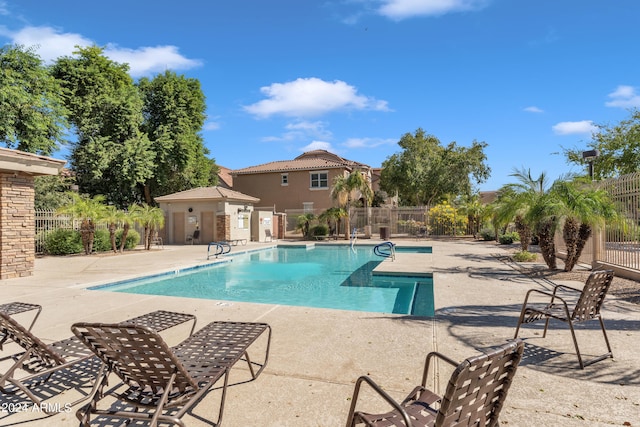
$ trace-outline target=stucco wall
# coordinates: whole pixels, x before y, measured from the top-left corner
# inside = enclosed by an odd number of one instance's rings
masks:
[[[288,174],[288,185],[282,185],[282,172],[262,173],[256,174],[238,175],[234,177],[234,190],[260,199],[259,205],[263,207],[275,206],[275,212],[283,212],[287,209],[303,209],[303,203],[313,202],[313,209],[324,210],[334,206],[330,193],[333,182],[335,177],[344,173],[342,169],[310,170],[284,172]],[[310,172],[328,172],[328,188],[320,189],[310,189]]]
[[[28,276],[32,275],[35,258],[35,243],[34,178],[30,175],[19,173],[0,173],[0,279],[5,279]]]

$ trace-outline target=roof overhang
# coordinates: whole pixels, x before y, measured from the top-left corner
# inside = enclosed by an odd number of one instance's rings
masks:
[[[58,175],[60,171],[66,163],[66,160],[62,160],[44,156],[4,148],[0,148],[0,172],[16,173],[20,172],[34,176],[51,175]]]

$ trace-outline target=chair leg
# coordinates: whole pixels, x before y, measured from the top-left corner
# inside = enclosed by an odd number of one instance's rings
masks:
[[[550,317],[546,317],[544,330],[543,332],[543,336],[541,337],[545,338],[547,332],[550,319]]]
[[[604,337],[605,341],[608,351],[608,355],[611,357],[613,357],[612,350],[609,342],[604,323],[603,318],[600,316],[598,317],[601,327]]]
[[[576,336],[572,321],[568,322],[572,337],[577,356],[580,368],[584,370],[584,364],[580,353]]]

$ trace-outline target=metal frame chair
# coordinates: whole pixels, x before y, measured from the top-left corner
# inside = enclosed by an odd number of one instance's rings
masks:
[[[590,273],[582,290],[563,285],[555,285],[553,291],[549,292],[537,289],[532,289],[527,292],[522,308],[514,336],[516,339],[522,323],[532,323],[539,320],[545,320],[543,339],[546,335],[550,319],[554,318],[568,324],[571,333],[579,364],[581,369],[588,365],[607,358],[613,358],[612,350],[607,336],[603,318],[600,312],[602,305],[614,277],[613,270],[601,270]],[[585,362],[582,358],[576,337],[574,324],[598,319],[599,321],[608,352]],[[550,301],[542,308],[532,307],[529,302],[531,294],[539,294],[550,297]],[[558,295],[558,290],[569,296],[578,297],[577,301],[571,309],[566,299]]]
[[[240,358],[246,360],[253,380],[258,377],[266,365],[268,359],[271,336],[271,327],[264,323],[214,322],[207,325],[173,348],[169,347],[157,333],[144,326],[128,324],[77,323],[72,326],[73,333],[108,367],[96,381],[102,386],[92,392],[91,401],[75,413],[83,426],[88,426],[92,414],[124,419],[149,421],[153,427],[161,422],[185,426],[180,418],[191,408],[222,378],[222,393],[216,426],[221,424],[230,370]],[[262,363],[251,362],[247,350],[264,332],[268,332],[265,355]],[[106,396],[115,397],[119,403],[125,405],[126,409],[100,409],[97,404]],[[110,372],[120,377],[121,383],[107,391],[103,390]],[[254,372],[255,364],[260,367]]]
[[[76,367],[94,357],[94,353],[75,336],[49,344],[46,344],[5,312],[0,312],[0,336],[13,341],[25,351],[2,357],[0,361],[13,360],[13,364],[4,373],[0,371],[0,394],[14,395],[17,391],[6,386],[12,386],[25,393],[29,399],[39,406],[47,413],[47,405],[42,405],[44,399],[39,398],[34,392],[33,388],[48,381],[53,374],[64,369]],[[157,332],[188,322],[193,322],[191,329],[192,334],[197,321],[196,315],[158,310],[127,320],[127,324],[143,325]],[[80,398],[70,405],[74,405],[89,398],[97,391],[99,382],[95,381],[89,394]],[[104,365],[98,370],[97,365],[87,381],[95,377],[96,370],[98,378],[104,371]]]
[[[499,414],[502,408],[523,353],[524,345],[521,340],[514,340],[479,355],[468,358],[460,364],[437,352],[432,352],[427,355],[421,385],[415,388],[401,403],[397,402],[368,376],[361,376],[356,382],[346,427],[352,427],[362,423],[368,426],[384,427],[399,426],[409,427],[480,426],[497,426]],[[430,365],[435,357],[457,368],[451,376],[445,393],[442,397],[426,388]],[[390,412],[379,414],[371,414],[355,410],[363,382],[367,384],[393,408]]]

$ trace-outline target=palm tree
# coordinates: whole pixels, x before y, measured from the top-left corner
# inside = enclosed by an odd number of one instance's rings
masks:
[[[323,212],[323,213],[319,215],[318,219],[321,221],[326,221],[329,226],[330,230],[330,234],[334,234],[331,231],[331,222],[333,221],[335,225],[334,229],[336,236],[339,232],[342,218],[344,218],[348,215],[344,208],[336,207],[331,207]]]
[[[605,222],[611,224],[620,222],[622,218],[606,191],[596,188],[589,182],[580,179],[556,181],[551,190],[552,195],[557,199],[556,206],[559,219],[564,220],[562,230],[567,252],[564,271],[571,271],[577,263],[594,227],[603,226]]]
[[[120,221],[123,227],[123,231],[121,236],[120,247],[119,249],[122,254],[126,245],[126,241],[131,225],[135,224],[136,222],[134,215],[132,212],[133,210],[135,213],[135,205],[130,205],[128,211],[120,211],[121,216],[120,217]]]
[[[340,205],[345,207],[347,214],[346,218],[345,237],[348,241],[350,237],[350,210],[352,201],[361,197],[365,200],[365,209],[371,201],[373,194],[370,185],[363,172],[357,169],[353,169],[350,174],[346,176],[343,175],[335,177],[331,191],[331,195],[332,199],[337,200]]]
[[[308,213],[297,216],[297,220],[296,229],[302,232],[304,238],[309,238],[310,228],[310,223],[317,217],[312,213]]]
[[[164,212],[159,208],[148,205],[146,204],[132,206],[131,213],[135,221],[143,227],[144,227],[144,244],[145,250],[150,250],[152,238],[155,230],[163,227],[165,221]]]
[[[114,206],[110,205],[105,207],[104,215],[102,219],[107,225],[110,237],[111,246],[114,253],[117,253],[116,238],[116,231],[118,226],[120,222],[121,212]]]
[[[68,193],[73,201],[61,207],[57,210],[57,214],[64,214],[69,215],[75,220],[80,220],[80,232],[84,251],[86,255],[90,255],[93,250],[93,245],[95,234],[95,227],[97,223],[101,221],[104,216],[106,206],[104,205],[105,197],[101,195],[97,195],[92,198],[85,196],[81,196],[75,193]]]
[[[514,172],[510,175],[516,178],[518,182],[503,186],[500,190],[499,201],[495,212],[497,221],[503,223],[513,222],[520,237],[521,251],[527,251],[534,231],[535,223],[529,215],[530,211],[541,199],[547,191],[548,181],[546,173],[542,172],[538,178],[534,179],[531,174],[531,170],[519,169],[514,169]],[[544,246],[547,251],[549,241],[545,241],[541,246],[541,253]],[[542,256],[545,257],[544,251]]]

